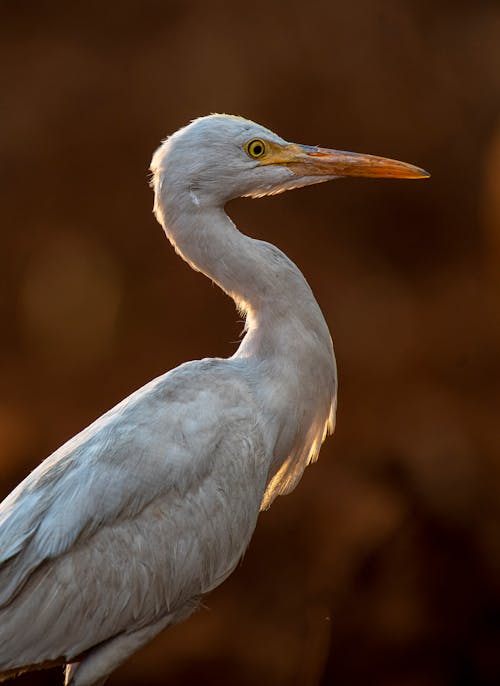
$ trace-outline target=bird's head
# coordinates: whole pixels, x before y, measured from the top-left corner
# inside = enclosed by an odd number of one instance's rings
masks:
[[[169,188],[177,195],[186,192],[195,205],[222,205],[231,199],[241,196],[256,197],[279,193],[286,190],[327,181],[338,177],[351,176],[404,178],[411,179],[428,177],[429,173],[410,164],[375,156],[289,143],[265,127],[237,116],[214,114],[195,120],[169,137],[154,154],[151,167],[156,192]]]

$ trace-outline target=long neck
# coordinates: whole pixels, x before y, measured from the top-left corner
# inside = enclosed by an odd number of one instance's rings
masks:
[[[155,211],[175,249],[192,268],[205,274],[224,290],[247,315],[247,330],[256,329],[264,320],[271,321],[292,315],[299,318],[302,307],[304,317],[315,313],[324,322],[311,290],[300,271],[284,254],[271,244],[251,238],[239,232],[222,207],[201,207],[189,196],[175,197],[175,202],[169,203],[169,198],[158,195]]]
[[[207,208],[202,211],[192,211],[166,223],[164,227],[169,239],[183,259],[194,269],[203,273],[213,281],[235,301],[238,307],[258,311],[265,293],[265,265],[259,265],[258,242],[239,232],[222,208]]]

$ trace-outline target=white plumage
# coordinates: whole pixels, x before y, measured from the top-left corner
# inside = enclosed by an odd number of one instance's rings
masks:
[[[75,686],[98,686],[126,658],[165,627],[186,618],[197,605],[198,598],[218,585],[231,573],[249,543],[260,509],[268,507],[276,496],[293,490],[307,464],[316,458],[327,430],[333,430],[336,396],[336,368],[330,335],[314,296],[298,268],[276,247],[240,234],[223,210],[227,200],[240,195],[260,196],[345,175],[417,177],[426,173],[404,163],[290,144],[263,127],[235,116],[214,115],[197,120],[168,138],[154,155],[152,165],[156,215],[177,252],[192,266],[215,281],[246,315],[246,335],[231,359],[207,359],[187,363],[148,383],[60,448],[28,476],[0,505],[0,680],[23,670],[67,662],[66,683]]]

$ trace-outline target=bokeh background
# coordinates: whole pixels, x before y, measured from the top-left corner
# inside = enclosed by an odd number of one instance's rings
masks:
[[[338,428],[291,497],[282,498],[262,517],[243,564],[190,621],[165,633],[113,675],[109,686],[200,684],[223,686],[491,686],[500,684],[500,359],[500,5],[498,0],[356,0],[220,2],[216,1],[10,2],[0,1],[0,193],[1,197],[0,488],[3,496],[46,455],[129,392],[183,360],[233,353],[242,327],[231,302],[203,277],[191,271],[174,253],[151,214],[152,194],[147,184],[149,159],[159,140],[193,118],[214,111],[240,114],[271,127],[289,140],[396,157],[430,169],[433,179],[425,182],[346,180],[258,201],[238,200],[228,211],[245,232],[274,242],[300,265],[315,292],[333,332],[340,374]],[[61,669],[22,677],[18,684],[62,684]]]

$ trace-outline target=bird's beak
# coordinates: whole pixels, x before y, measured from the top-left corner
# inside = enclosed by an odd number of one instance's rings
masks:
[[[287,167],[298,176],[313,177],[341,177],[352,176],[376,178],[395,178],[412,179],[427,178],[431,175],[426,171],[413,165],[399,161],[367,154],[349,152],[294,144],[279,146],[275,145],[263,159],[260,164],[279,164]]]

